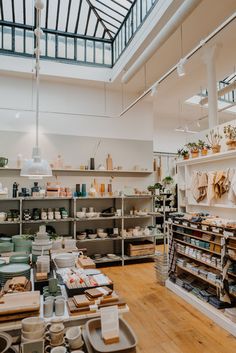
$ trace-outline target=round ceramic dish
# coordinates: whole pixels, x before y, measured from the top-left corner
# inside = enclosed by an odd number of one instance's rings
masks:
[[[30,256],[28,255],[12,255],[10,258],[10,263],[22,263],[29,264],[30,260]]]
[[[8,334],[4,332],[1,332],[0,335],[0,353],[6,352],[10,347],[12,343],[12,337]]]
[[[6,264],[6,261],[4,259],[0,259],[0,266],[2,266]]]

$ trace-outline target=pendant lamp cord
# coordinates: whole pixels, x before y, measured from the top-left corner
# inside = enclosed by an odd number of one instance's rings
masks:
[[[36,48],[35,52],[36,56],[36,64],[35,68],[36,72],[36,146],[38,149],[39,145],[39,94],[40,76],[39,72],[40,68],[40,30],[41,10],[37,9],[36,18],[36,28],[38,31],[38,35],[36,35]]]

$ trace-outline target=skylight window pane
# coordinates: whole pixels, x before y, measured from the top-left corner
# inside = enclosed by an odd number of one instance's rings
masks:
[[[66,44],[65,37],[61,36],[58,36],[58,57],[63,58],[65,58],[66,54]]]
[[[111,65],[111,45],[107,43],[105,43],[104,48],[104,63],[107,65]]]
[[[4,27],[0,26],[0,47],[1,49],[3,45],[2,41],[3,37],[3,33],[2,35],[3,31],[3,28]]]
[[[70,59],[74,59],[74,38],[72,38],[68,37],[67,40],[67,58]]]
[[[81,39],[77,39],[77,60],[81,61],[85,61],[85,40]]]
[[[16,23],[23,23],[23,0],[15,0],[14,3],[15,15],[15,19]]]
[[[58,24],[58,29],[61,31],[65,31],[66,25],[67,16],[68,4],[69,0],[64,0],[60,2],[60,14]],[[54,11],[54,17],[56,14],[56,8]]]
[[[152,6],[152,0],[146,0],[147,2],[147,11],[149,11]]]
[[[25,33],[25,49],[26,53],[33,55],[31,54],[33,54],[34,46],[34,36],[32,31],[30,31],[26,30]]]
[[[30,0],[26,0],[26,22],[27,24],[32,26],[34,23],[34,2]]]
[[[16,27],[15,32],[15,51],[18,52],[23,53],[24,51],[24,30],[19,28],[18,30]]]
[[[86,61],[89,62],[94,62],[94,43],[95,42],[88,40],[86,42]]]
[[[99,42],[95,42],[95,62],[99,64],[102,64],[103,62],[103,43]]]
[[[91,12],[90,19],[88,24],[87,35],[89,36],[93,36],[94,34],[95,27],[97,22],[97,19],[94,13]]]
[[[78,28],[78,33],[83,34],[84,34],[86,25],[87,18],[89,9],[89,4],[88,6],[87,2],[83,1],[82,4],[81,10],[81,14],[79,23]]]
[[[48,34],[47,39],[47,55],[50,57],[55,57],[55,35],[51,34]]]
[[[5,26],[3,28],[3,49],[8,50],[12,50],[12,28]]]
[[[48,28],[53,29],[57,28],[56,27],[56,13],[58,4],[58,0],[52,0],[54,1],[47,0],[49,1],[48,12]]]
[[[9,21],[12,22],[13,20],[12,15],[12,11],[11,2],[10,4],[9,0],[2,0],[3,7],[4,13],[4,19],[5,21]]]
[[[80,1],[76,0],[72,0],[71,3],[70,14],[68,26],[68,32],[69,32],[73,33],[75,29],[76,25],[77,17],[79,9]]]

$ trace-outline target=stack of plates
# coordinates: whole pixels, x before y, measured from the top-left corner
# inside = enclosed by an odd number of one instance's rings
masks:
[[[32,241],[28,239],[24,239],[24,236],[22,235],[16,235],[12,237],[12,242],[14,243],[15,251],[16,252],[23,252],[27,254],[29,254],[31,253]]]
[[[0,266],[2,266],[6,264],[6,260],[2,259],[0,259]]]
[[[0,243],[0,253],[8,252],[12,252],[14,249],[14,244],[9,242],[2,242],[4,243]]]
[[[36,265],[37,267],[37,272],[46,273],[50,273],[50,257],[48,256],[38,256]]]
[[[18,263],[16,264],[11,264],[5,265],[0,267],[0,282],[2,286],[4,285],[6,281],[13,278],[14,277],[25,276],[29,281],[30,279],[30,271],[31,267],[27,264],[22,264]]]
[[[28,255],[12,255],[10,258],[10,263],[22,263],[29,264],[30,262],[30,256]]]
[[[11,237],[3,236],[1,237],[0,238],[0,243],[8,242],[12,242],[12,238]]]
[[[73,254],[65,253],[61,254],[60,254],[55,257],[54,260],[56,264],[59,268],[66,268],[66,267],[70,268],[75,266],[75,259]]]

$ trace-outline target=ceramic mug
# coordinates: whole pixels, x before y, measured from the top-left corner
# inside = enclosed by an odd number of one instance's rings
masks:
[[[42,338],[44,336],[45,330],[44,328],[30,332],[24,331],[22,329],[22,335],[25,339],[30,340],[34,340]]]
[[[70,348],[74,350],[74,349],[78,349],[78,348],[82,347],[83,343],[84,343],[82,339],[81,329],[79,326],[69,327],[66,333],[66,338],[69,344]]]
[[[5,167],[8,163],[8,159],[4,157],[0,157],[0,167]]]
[[[5,221],[7,217],[7,213],[3,212],[0,212],[0,220],[1,222]]]
[[[51,345],[47,345],[45,348],[45,352],[48,353],[52,353],[50,352],[57,353],[67,353],[68,351],[66,347],[64,347],[64,345],[55,346]],[[64,344],[65,344],[64,340],[63,343]]]
[[[43,308],[44,316],[45,317],[47,318],[52,316],[53,314],[54,304],[54,300],[50,299],[46,299],[43,304]]]
[[[46,340],[49,341],[50,345],[53,346],[59,346],[63,344],[64,344],[64,331],[57,333],[47,332],[44,337],[45,337]]]
[[[56,299],[55,302],[55,315],[58,316],[63,316],[65,311],[65,300],[63,299]]]

